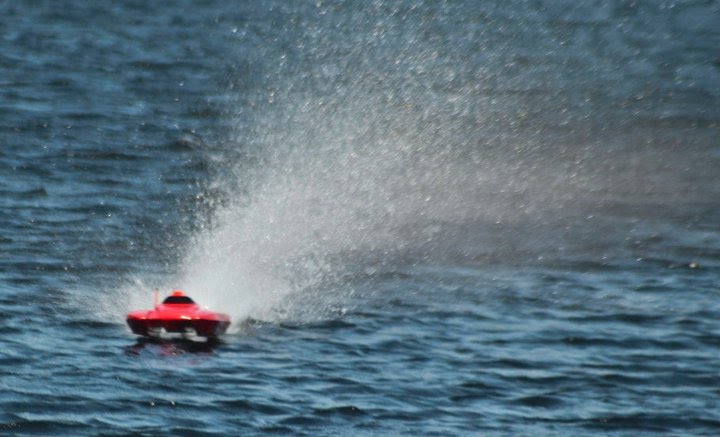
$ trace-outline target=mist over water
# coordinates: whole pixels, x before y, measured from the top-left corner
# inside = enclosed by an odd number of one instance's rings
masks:
[[[275,4],[267,11],[248,10],[248,20],[238,27],[238,63],[246,65],[235,80],[238,106],[227,108],[233,129],[223,146],[240,150],[226,165],[220,185],[226,188],[226,201],[194,237],[178,282],[189,289],[201,291],[209,302],[232,310],[237,317],[263,317],[289,293],[311,289],[357,271],[385,271],[425,262],[526,264],[566,256],[587,262],[606,263],[608,258],[631,257],[623,248],[633,229],[617,229],[617,218],[607,209],[624,205],[691,203],[718,191],[711,164],[698,160],[692,141],[710,134],[712,126],[697,126],[698,120],[713,118],[707,105],[692,121],[671,111],[695,87],[702,87],[711,101],[719,98],[704,73],[718,74],[698,65],[681,47],[697,44],[697,34],[709,30],[702,20],[690,34],[679,28],[641,32],[644,43],[638,46],[636,9],[596,5],[579,14],[571,7],[524,8],[520,17],[513,7],[444,3],[391,5],[380,2],[341,7],[321,4]],[[670,67],[689,76],[664,77]],[[664,47],[670,35],[676,48],[670,55]],[[684,124],[694,132],[692,139],[680,135]],[[246,93],[243,84],[257,85],[257,93]],[[260,36],[266,39],[260,51],[253,45]]]

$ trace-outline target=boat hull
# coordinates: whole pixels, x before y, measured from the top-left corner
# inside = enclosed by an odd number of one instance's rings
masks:
[[[212,319],[204,318],[162,318],[130,314],[127,318],[127,322],[133,333],[144,336],[155,336],[163,330],[168,333],[177,333],[184,334],[191,330],[198,336],[207,337],[216,337],[224,334],[227,330],[230,324],[229,318],[216,317]]]
[[[185,335],[213,338],[225,333],[230,324],[230,317],[225,314],[202,309],[190,298],[181,291],[177,289],[160,304],[156,304],[154,309],[134,311],[127,315],[127,322],[133,333],[144,336],[157,337],[165,333],[177,333]]]

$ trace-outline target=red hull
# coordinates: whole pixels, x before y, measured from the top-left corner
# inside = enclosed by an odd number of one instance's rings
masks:
[[[183,334],[194,331],[195,335],[203,337],[213,338],[225,333],[230,324],[230,318],[225,314],[203,310],[182,292],[176,291],[161,304],[157,305],[154,310],[143,310],[130,312],[127,317],[127,322],[133,333],[144,336],[158,336],[163,330],[168,333],[179,333]]]

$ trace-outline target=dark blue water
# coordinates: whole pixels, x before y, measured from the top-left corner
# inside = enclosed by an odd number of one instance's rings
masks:
[[[483,2],[226,2],[220,1],[134,2],[0,2],[0,416],[0,433],[13,435],[251,435],[272,432],[295,435],[537,435],[630,434],[717,435],[720,431],[720,36],[718,1],[650,2],[491,1]],[[219,344],[138,341],[124,324],[127,311],[150,307],[154,287],[165,293],[180,286],[202,304],[231,314],[235,323]]]

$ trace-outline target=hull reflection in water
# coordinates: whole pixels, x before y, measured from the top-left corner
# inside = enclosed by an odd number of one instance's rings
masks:
[[[216,338],[211,338],[204,342],[193,341],[182,339],[172,339],[166,340],[158,338],[144,337],[139,337],[134,345],[125,347],[124,351],[126,355],[141,355],[144,351],[150,353],[151,355],[170,356],[182,355],[187,353],[194,354],[212,354],[217,346],[223,343]]]

